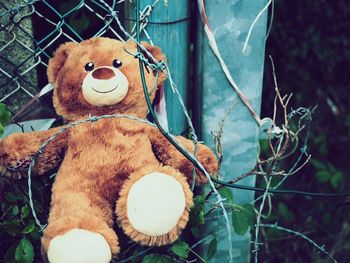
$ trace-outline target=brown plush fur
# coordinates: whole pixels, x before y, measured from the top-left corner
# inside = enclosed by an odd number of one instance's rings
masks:
[[[51,59],[49,64],[48,75],[51,80],[57,88],[54,91],[54,105],[57,113],[69,121],[79,119],[89,114],[94,115],[117,114],[131,114],[143,118],[147,115],[147,105],[144,96],[139,71],[138,60],[124,50],[137,54],[137,48],[135,44],[131,42],[124,43],[110,39],[104,38],[95,38],[83,42],[73,49],[71,45],[65,44],[59,47],[57,51],[58,55]],[[83,97],[81,90],[82,83],[86,73],[84,69],[85,64],[92,61],[96,68],[100,66],[112,66],[112,61],[117,58],[124,64],[118,69],[127,77],[129,84],[129,89],[128,94],[122,102],[111,106],[100,107],[89,104]],[[159,48],[149,47],[150,51],[157,60],[165,60],[165,56],[161,52]],[[146,80],[149,91],[151,90],[155,77],[152,71],[148,73],[145,69]],[[160,73],[157,84],[161,86],[166,77],[164,73]],[[66,55],[66,59],[63,63],[60,54],[68,52],[67,50],[71,51]],[[152,101],[154,98],[154,92],[150,94]],[[63,65],[62,69],[56,65]],[[150,46],[144,44],[146,47]]]
[[[7,167],[13,167],[20,161],[29,160],[36,154],[40,146],[50,137],[60,130],[60,128],[54,128],[47,131],[14,134],[0,141],[0,172],[6,176],[19,179],[27,173],[26,171],[22,171],[14,172],[7,170]],[[64,131],[57,136],[43,151],[36,159],[36,164],[34,167],[33,172],[40,175],[51,171],[58,167],[62,161],[67,147],[67,131]]]
[[[112,253],[116,255],[119,251],[118,238],[112,227],[116,218],[127,235],[137,242],[148,245],[163,245],[175,241],[187,222],[192,201],[192,195],[188,183],[192,180],[193,165],[166,140],[156,128],[130,119],[120,118],[118,119],[102,119],[96,122],[82,124],[66,130],[48,144],[43,153],[38,159],[34,168],[36,173],[43,174],[61,165],[52,188],[52,201],[48,224],[42,239],[43,251],[47,252],[51,239],[74,228],[81,228],[102,234],[110,246]],[[106,38],[94,38],[78,44],[68,43],[60,46],[49,63],[48,73],[49,79],[54,85],[54,105],[57,112],[68,122],[85,118],[89,115],[124,114],[145,118],[147,111],[138,66],[138,60],[126,53],[125,49],[136,54],[136,46],[132,42],[124,43]],[[145,174],[156,171],[163,172],[174,177],[182,184],[186,198],[186,208],[177,226],[167,236],[151,237],[137,232],[130,224],[127,218],[126,204],[128,192],[133,183]],[[86,74],[84,67],[86,63],[93,62],[97,66],[112,66],[112,61],[117,58],[124,64],[119,69],[128,78],[129,90],[126,97],[116,105],[99,107],[91,105],[84,99],[81,89],[82,82]],[[57,128],[47,131],[12,135],[0,142],[0,169],[4,170],[21,159],[29,159],[35,154],[42,143],[61,128]],[[217,172],[217,160],[211,151],[204,144],[198,147],[198,158],[212,175]],[[157,60],[166,60],[159,48],[143,43]],[[150,91],[155,78],[154,73],[145,71],[147,85]],[[192,153],[194,143],[182,137],[176,138]],[[165,79],[165,74],[161,72],[157,85],[159,88]],[[207,181],[202,174],[198,174],[196,182],[202,183]],[[6,171],[8,176],[18,176],[18,173]],[[155,99],[152,93],[151,100]]]

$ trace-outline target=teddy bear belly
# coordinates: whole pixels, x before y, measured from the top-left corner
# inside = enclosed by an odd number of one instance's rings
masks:
[[[135,171],[147,165],[158,167],[159,163],[152,151],[151,145],[145,136],[135,136],[132,138],[125,138],[125,136],[115,136],[117,140],[105,142],[97,139],[84,143],[75,144],[76,147],[68,148],[63,162],[57,174],[55,184],[68,180],[70,184],[66,187],[78,190],[82,190],[90,188],[100,192],[112,202],[115,202],[122,185],[125,180]],[[80,187],[85,189],[79,189]]]

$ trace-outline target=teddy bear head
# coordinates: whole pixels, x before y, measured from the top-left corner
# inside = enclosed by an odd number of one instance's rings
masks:
[[[49,81],[54,84],[54,94],[53,99],[56,112],[68,121],[79,119],[88,115],[97,116],[108,114],[124,114],[133,115],[142,118],[146,117],[147,110],[147,106],[144,95],[139,69],[139,61],[131,54],[137,54],[137,47],[135,43],[130,41],[124,43],[114,39],[98,37],[87,40],[80,43],[69,42],[61,45],[56,51],[52,59],[50,59],[47,72]],[[153,102],[157,88],[162,86],[166,77],[164,72],[158,71],[158,75],[149,68],[145,68],[145,77],[150,98]],[[165,61],[165,56],[158,47],[152,46],[146,43],[141,43],[157,61]],[[145,57],[152,61],[145,52]]]

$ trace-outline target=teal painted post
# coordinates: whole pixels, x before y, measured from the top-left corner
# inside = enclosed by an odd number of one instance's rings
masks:
[[[187,87],[188,85],[188,75],[189,35],[189,1],[185,0],[169,1],[160,0],[156,4],[151,14],[148,19],[149,23],[146,29],[154,44],[160,47],[168,59],[167,63],[171,72],[171,74],[179,91],[182,96],[186,106],[188,101]],[[172,91],[168,82],[167,82],[164,88],[166,98],[169,127],[169,131],[173,134],[181,134],[187,129],[186,120],[176,96]],[[134,6],[129,3],[129,1],[125,1],[126,27],[129,33],[135,22],[129,20],[135,20],[135,11]],[[152,0],[140,0],[141,11],[148,5],[151,5],[156,1]],[[148,41],[147,37],[142,32],[142,39]]]
[[[212,145],[213,139],[210,132],[219,130],[219,121],[223,119],[227,111],[234,107],[225,122],[223,134],[223,160],[221,174],[223,180],[230,180],[250,170],[255,166],[259,150],[258,146],[259,128],[252,116],[240,100],[226,78],[220,66],[209,45],[203,29],[203,25],[200,20],[197,55],[197,78],[202,100],[201,117],[202,135],[206,144]],[[220,1],[205,1],[208,19],[215,36],[219,49],[233,77],[257,113],[260,111],[263,71],[267,14],[265,13],[260,17],[253,30],[245,54],[242,51],[249,28],[258,14],[267,3],[267,0],[222,0]],[[229,262],[228,241],[222,214],[218,212],[219,219],[209,222],[206,231],[206,235],[218,232],[218,248],[217,252],[210,262]],[[249,262],[250,248],[250,235],[239,236],[233,233],[233,262]],[[238,203],[253,202],[254,192],[238,190],[233,190],[234,201]],[[251,176],[239,182],[251,186],[255,185],[255,177]]]

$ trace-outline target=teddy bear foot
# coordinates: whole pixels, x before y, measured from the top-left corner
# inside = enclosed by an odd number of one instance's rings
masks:
[[[192,205],[192,194],[188,184],[181,174],[177,173],[171,175],[160,172],[152,172],[142,176],[141,178],[131,178],[124,190],[117,205],[117,214],[120,220],[122,227],[127,235],[137,242],[146,245],[153,245],[158,246],[168,244],[174,242],[178,237],[182,230],[186,225],[190,208]]]
[[[47,256],[50,263],[108,263],[111,261],[112,255],[110,248],[107,242],[101,234],[92,232],[84,229],[72,229],[64,234],[57,236],[51,240],[48,250]]]
[[[185,208],[185,195],[181,185],[175,178],[164,174],[155,172],[146,175],[136,182],[129,191],[127,206],[128,217],[131,224],[135,229],[147,235],[154,236],[158,236],[163,235],[171,231],[177,224]]]

